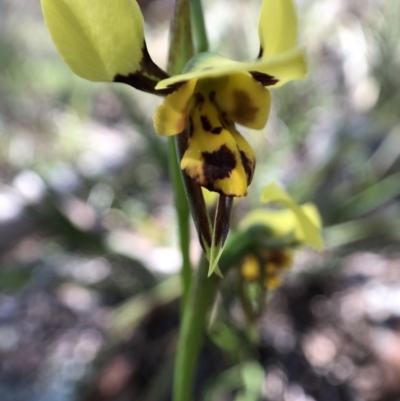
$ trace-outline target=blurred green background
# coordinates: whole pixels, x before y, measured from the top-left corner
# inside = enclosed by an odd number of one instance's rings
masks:
[[[45,28],[38,0],[0,0],[0,401],[143,401],[169,400],[173,356],[177,339],[180,255],[177,246],[177,231],[167,164],[166,141],[155,134],[151,116],[160,99],[119,84],[91,84],[73,75],[57,54]],[[196,400],[381,401],[400,400],[400,156],[400,9],[398,1],[366,0],[299,0],[300,42],[307,49],[310,65],[308,78],[273,91],[273,108],[267,128],[259,132],[241,128],[257,152],[257,168],[248,198],[236,201],[233,226],[247,210],[259,206],[258,197],[262,187],[272,180],[279,180],[299,202],[313,201],[318,205],[324,221],[325,251],[319,254],[308,250],[299,253],[293,270],[271,301],[266,315],[258,324],[259,342],[255,345],[244,335],[243,314],[235,296],[235,287],[227,282],[218,298],[197,377]],[[238,60],[254,59],[258,52],[257,24],[260,0],[209,0],[204,2],[211,49]],[[166,65],[169,29],[173,0],[141,0],[150,54],[161,67]],[[194,261],[201,253],[194,233],[191,250]]]

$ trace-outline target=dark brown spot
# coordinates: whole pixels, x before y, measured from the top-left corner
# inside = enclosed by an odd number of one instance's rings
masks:
[[[214,103],[215,101],[216,92],[214,90],[210,92],[209,95],[209,99],[211,103]]]
[[[254,79],[261,83],[264,86],[268,86],[273,85],[279,82],[280,81],[276,78],[268,74],[255,71],[250,71],[250,73]]]
[[[139,70],[133,72],[125,76],[117,73],[114,77],[114,82],[119,82],[127,84],[139,90],[159,95],[165,95],[174,91],[169,88],[158,90],[154,89],[157,83],[161,80],[168,78],[169,76],[166,72],[159,68],[152,60],[147,49],[146,44],[144,44],[142,50],[143,57],[141,61]]]
[[[254,165],[252,161],[246,156],[245,152],[241,151],[240,150],[241,161],[243,166],[246,173],[247,179],[247,183],[249,186],[251,182],[253,177],[254,169]]]
[[[201,106],[204,102],[205,101],[204,96],[200,93],[196,93],[194,96],[196,105],[200,105]]]
[[[214,127],[211,131],[212,134],[216,134],[216,135],[221,133],[223,129],[223,127],[219,126],[218,127]]]
[[[279,267],[283,267],[287,263],[288,257],[284,252],[283,252],[276,251],[269,254],[269,261],[271,261],[271,262]]]
[[[235,90],[233,93],[235,107],[232,113],[232,118],[239,123],[246,125],[246,124],[254,121],[259,110],[259,108],[254,105],[251,98],[247,92],[242,90]]]
[[[233,122],[228,118],[228,114],[225,112],[221,112],[220,117],[221,117],[221,121],[224,126],[225,127],[232,126],[233,124]]]
[[[204,131],[210,131],[212,130],[212,126],[211,123],[206,115],[201,115],[200,117],[202,126]]]
[[[212,189],[213,183],[217,180],[227,178],[229,177],[232,171],[236,166],[236,161],[235,156],[231,150],[225,145],[222,145],[217,151],[211,152],[202,152],[202,156],[204,161],[203,171],[205,179],[206,185],[204,186],[208,187],[208,184]]]
[[[260,48],[259,53],[257,59],[258,57],[258,59],[262,57],[263,51],[264,51],[262,47],[260,45]]]

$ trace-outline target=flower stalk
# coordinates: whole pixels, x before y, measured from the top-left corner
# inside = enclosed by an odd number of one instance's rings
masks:
[[[179,240],[182,258],[182,268],[180,273],[181,277],[182,292],[181,311],[183,312],[186,304],[191,281],[192,271],[189,252],[190,238],[190,229],[189,208],[178,162],[178,158],[175,143],[177,137],[168,139],[168,153],[169,169],[174,195],[174,201],[177,215],[178,223]]]
[[[193,279],[188,300],[181,323],[176,359],[175,364],[173,394],[173,401],[188,401],[193,399],[192,395],[192,391],[198,357],[204,340],[206,317],[212,303],[220,280],[218,276],[214,275],[208,278],[208,262],[204,255],[203,256],[195,276]]]

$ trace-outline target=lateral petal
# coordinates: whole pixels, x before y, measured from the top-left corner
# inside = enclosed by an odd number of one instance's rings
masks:
[[[222,110],[227,113],[227,117],[235,122],[252,129],[262,129],[266,124],[268,119],[271,103],[271,97],[269,92],[262,84],[257,81],[248,73],[238,73],[229,75],[225,87],[217,90],[215,100]]]
[[[191,98],[193,95],[194,89],[196,85],[196,80],[191,80],[183,85],[176,91],[166,97],[161,105],[157,107],[153,120],[156,132],[161,135],[168,136],[181,133],[185,128],[188,119],[187,114]]]

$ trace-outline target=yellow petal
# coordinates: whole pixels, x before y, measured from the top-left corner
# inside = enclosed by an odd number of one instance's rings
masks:
[[[309,205],[304,209],[297,205],[289,195],[280,186],[275,183],[271,183],[264,188],[261,195],[261,201],[266,203],[275,202],[282,204],[292,211],[296,218],[295,224],[296,224],[296,235],[298,240],[309,244],[318,249],[323,249],[323,240],[321,236],[321,222],[316,208]]]
[[[270,57],[293,49],[296,47],[297,39],[297,23],[296,12],[292,0],[263,0],[260,16],[259,25],[259,34],[261,47],[260,56],[264,58]]]
[[[219,195],[215,192],[210,191],[207,189],[203,187],[202,186],[202,191],[205,202],[208,207],[211,207],[215,206]]]
[[[294,238],[299,241],[302,235],[299,229],[296,216],[291,209],[270,209],[260,208],[258,209],[254,209],[247,214],[241,221],[239,227],[243,230],[254,225],[264,225],[270,228],[273,238],[279,238],[293,234]]]
[[[241,163],[243,167],[247,177],[247,185],[249,185],[252,181],[254,170],[255,170],[256,160],[254,151],[250,145],[244,137],[237,131],[235,127],[231,127],[230,132],[236,143],[240,153]]]
[[[173,87],[178,84],[186,82],[192,79],[199,79],[214,78],[226,76],[240,72],[248,72],[257,80],[265,86],[270,86],[278,84],[281,85],[291,80],[304,78],[307,72],[307,63],[303,49],[294,49],[287,52],[265,59],[261,59],[251,62],[238,62],[221,57],[217,55],[213,55],[203,59],[200,63],[195,64],[195,69],[186,73],[162,80],[157,84],[156,89],[161,90],[169,87]]]
[[[228,118],[235,122],[252,129],[262,129],[267,122],[269,114],[271,102],[271,97],[269,91],[249,74],[245,73],[230,74],[224,87],[216,91],[216,101],[223,111],[227,113]]]
[[[193,179],[200,185],[212,191],[218,192],[227,196],[236,196],[238,197],[247,195],[248,177],[251,173],[245,171],[251,165],[251,161],[244,166],[240,146],[248,153],[248,149],[243,147],[242,141],[238,144],[235,139],[239,135],[232,126],[227,127],[220,119],[218,111],[212,103],[205,101],[200,106],[194,107],[189,117],[191,127],[188,147],[181,161],[181,168]]]
[[[52,38],[59,52],[72,71],[83,78],[93,81],[122,81],[130,79],[128,83],[143,90],[148,90],[154,87],[159,80],[168,76],[153,63],[147,51],[144,38],[144,22],[139,6],[135,0],[115,0],[111,2],[106,0],[41,0],[44,17]]]
[[[158,134],[167,136],[181,133],[184,129],[187,123],[187,114],[190,101],[196,84],[196,80],[191,80],[174,92],[166,97],[161,105],[157,108],[153,118],[155,130]]]

